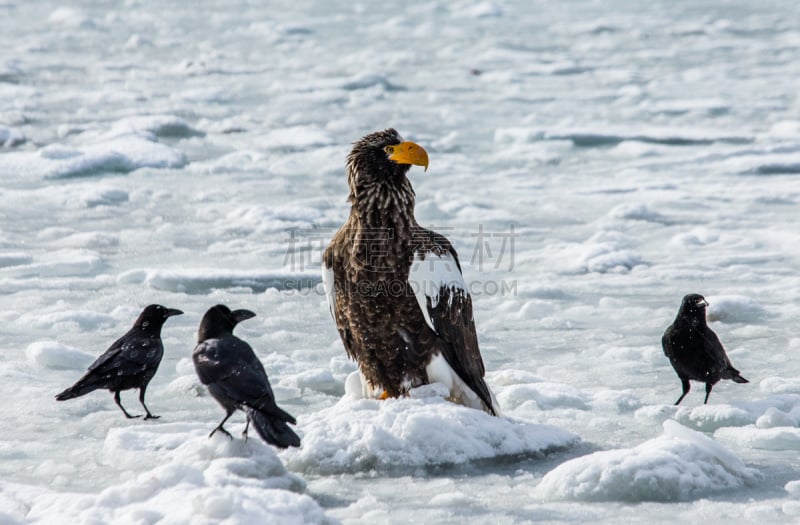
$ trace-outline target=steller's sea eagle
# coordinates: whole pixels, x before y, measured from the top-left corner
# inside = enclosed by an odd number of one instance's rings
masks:
[[[388,129],[367,135],[355,143],[346,163],[351,209],[349,218],[334,236],[323,256],[323,280],[331,312],[347,354],[358,363],[363,393],[376,397],[399,397],[415,386],[438,382],[449,388],[451,400],[498,416],[499,406],[484,380],[485,371],[479,348],[473,317],[471,297],[462,275],[456,251],[444,236],[420,226],[414,216],[415,193],[406,175],[412,165],[428,167],[428,155],[420,145],[402,139],[395,129]]]

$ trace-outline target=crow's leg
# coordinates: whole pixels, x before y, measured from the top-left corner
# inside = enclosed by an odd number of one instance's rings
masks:
[[[704,402],[704,404],[707,404],[709,396],[712,390],[713,386],[713,384],[711,383],[706,383],[705,390],[706,390],[706,394]]]
[[[226,435],[231,439],[233,439],[232,435],[223,427],[224,423],[230,418],[234,411],[235,410],[231,410],[227,412],[225,417],[220,423],[217,427],[215,427],[209,435],[209,438],[213,436],[215,432],[220,431]]]
[[[141,415],[136,415],[134,416],[128,413],[122,405],[121,403],[120,396],[120,392],[121,391],[118,390],[114,391],[114,398],[115,402],[117,405],[122,411],[127,418],[131,419],[141,417]]]
[[[146,387],[148,385],[144,385],[140,388],[139,395],[139,400],[141,404],[144,408],[146,412],[145,420],[152,419],[157,419],[161,417],[151,414],[145,403],[144,399],[145,395]]]
[[[682,386],[682,390],[683,390],[682,394],[675,403],[676,406],[679,405],[682,400],[687,394],[690,390],[690,384],[689,380],[684,378],[680,378],[681,380]]]

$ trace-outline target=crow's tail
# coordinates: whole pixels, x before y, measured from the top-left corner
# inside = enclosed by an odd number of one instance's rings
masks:
[[[91,376],[87,375],[82,378],[73,385],[55,396],[56,400],[62,401],[82,396],[99,388],[102,388],[103,385],[93,381]]]
[[[749,383],[749,381],[740,375],[739,371],[732,367],[728,367],[723,374],[723,378],[732,380],[737,383]]]
[[[274,417],[273,415],[248,407],[247,406],[246,410],[251,420],[259,435],[269,444],[282,448],[292,447],[300,447],[300,438],[288,425],[286,420]],[[291,422],[294,423],[294,418],[284,412],[289,417]]]

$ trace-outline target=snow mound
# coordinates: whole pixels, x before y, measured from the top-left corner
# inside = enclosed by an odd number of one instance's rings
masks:
[[[345,90],[351,91],[376,87],[380,87],[388,91],[397,90],[401,88],[391,83],[389,79],[385,74],[365,72],[363,73],[359,73],[343,81],[341,88]]]
[[[56,310],[48,312],[42,311],[36,311],[23,313],[19,319],[19,324],[30,328],[41,329],[67,329],[75,327],[84,332],[93,331],[103,327],[113,327],[118,323],[111,315],[87,310],[71,310],[66,307],[66,310]],[[58,306],[64,308],[64,304]]]
[[[106,438],[101,459],[118,468],[122,466],[144,470],[135,476],[108,487],[97,494],[44,494],[36,497],[26,518],[45,521],[57,515],[63,523],[93,522],[136,523],[152,523],[162,520],[174,523],[202,523],[211,522],[305,524],[312,523],[333,523],[313,499],[302,493],[305,489],[305,481],[287,471],[271,447],[258,440],[230,440],[222,435],[208,439],[205,431],[187,424],[144,425],[110,429]]]
[[[800,498],[800,480],[794,480],[796,481],[791,481],[785,484],[784,488],[790,495],[796,498]]]
[[[770,407],[756,420],[755,424],[757,428],[792,427],[798,426],[799,422],[797,417],[800,416],[800,411],[796,408],[791,411],[791,413],[788,413],[775,407]]]
[[[294,205],[286,206],[267,206],[254,205],[248,206],[235,207],[226,213],[226,219],[224,223],[224,232],[251,232],[266,233],[277,232],[286,233],[287,242],[298,242],[302,243],[322,238],[327,232],[314,230],[314,224],[322,220],[322,215],[319,210],[311,207]],[[294,228],[301,229],[292,235],[289,231]]]
[[[132,132],[145,132],[150,133],[158,137],[165,137],[180,138],[204,136],[203,132],[193,127],[183,119],[179,117],[170,115],[140,115],[123,119],[117,122],[112,126],[111,135],[126,135]]]
[[[800,394],[800,378],[767,377],[759,383],[759,388],[761,392],[769,394]]]
[[[744,323],[760,321],[767,316],[766,310],[752,299],[748,297],[740,295],[723,295],[721,296],[713,296],[706,299],[709,303],[707,318],[710,321],[719,321],[729,323]]]
[[[609,216],[614,219],[631,220],[665,224],[669,222],[668,219],[661,214],[653,210],[648,206],[642,203],[636,204],[629,203],[618,205],[609,212]]]
[[[439,397],[437,389],[427,389],[431,396],[381,400],[367,399],[357,400],[343,399],[335,406],[310,415],[300,417],[299,422],[303,435],[303,447],[283,453],[287,466],[294,471],[328,474],[371,471],[391,471],[462,464],[477,460],[507,456],[535,456],[576,444],[580,438],[564,430],[550,426],[491,416],[481,411],[454,404]]]
[[[154,289],[191,294],[207,294],[214,290],[232,288],[248,288],[257,293],[261,293],[268,289],[273,288],[281,291],[288,290],[299,290],[312,289],[321,284],[321,276],[318,271],[312,272],[294,272],[284,271],[262,272],[238,271],[207,268],[179,270],[131,270],[120,275],[118,281],[124,283],[143,283]],[[324,297],[324,292],[320,289],[319,293]]]
[[[536,382],[538,383],[512,385],[505,388],[497,396],[501,406],[513,409],[530,400],[534,400],[541,410],[549,410],[563,408],[573,408],[587,411],[589,397],[573,387],[561,383],[545,382]]]
[[[22,77],[25,75],[25,71],[20,60],[12,59],[0,63],[0,83],[10,83],[15,84],[20,82]],[[0,1],[0,8],[5,4]]]
[[[18,177],[65,178],[84,176],[106,173],[126,173],[142,168],[180,168],[186,165],[187,161],[183,153],[155,141],[146,135],[138,134],[131,134],[76,148],[58,144],[49,145],[36,152],[14,152],[3,156],[0,165],[5,173],[12,173]]]
[[[700,431],[712,432],[722,427],[740,427],[754,423],[757,416],[751,412],[738,407],[727,405],[700,405],[692,408],[686,407],[679,407],[674,418],[682,424]]]
[[[601,127],[554,127],[549,129],[521,127],[513,128],[501,128],[495,131],[495,141],[512,140],[516,141],[523,140],[530,142],[541,140],[569,140],[577,147],[592,147],[617,145],[625,141],[633,141],[671,146],[702,145],[718,142],[739,144],[753,142],[754,136],[747,134],[733,133],[710,129],[645,126],[627,127],[621,126],[605,125]]]
[[[344,394],[344,383],[336,379],[330,370],[322,368],[318,368],[295,374],[284,375],[279,382],[281,386],[299,389],[301,393],[307,389],[331,395],[340,396]]]
[[[59,343],[54,341],[41,341],[30,344],[26,349],[26,355],[31,363],[38,367],[50,369],[78,369],[82,370],[88,367],[95,357],[79,350]]]
[[[330,135],[322,129],[314,126],[295,126],[282,129],[275,129],[267,133],[264,139],[265,146],[274,149],[303,149],[307,148],[332,145],[334,141]]]
[[[610,409],[622,413],[635,411],[641,407],[641,400],[637,397],[635,393],[629,390],[623,390],[603,389],[593,394],[592,405],[594,409]]]
[[[755,470],[747,467],[739,458],[705,435],[686,428],[673,420],[663,422],[664,431],[662,435],[629,449],[618,449],[598,452],[567,461],[545,475],[536,492],[541,498],[592,501],[661,501],[692,500],[717,492],[741,488],[757,480],[761,475]]]
[[[48,21],[53,24],[62,27],[66,27],[78,29],[92,29],[96,28],[96,22],[79,10],[67,7],[60,7],[51,12],[48,17]]]
[[[25,143],[27,139],[23,133],[17,129],[0,126],[0,147],[13,147]]]
[[[749,134],[735,133],[710,129],[649,126],[626,127],[613,125],[598,127],[575,127],[557,128],[541,130],[532,134],[546,140],[571,140],[575,146],[584,147],[590,147],[614,145],[626,141],[634,141],[674,146],[706,145],[719,142],[739,144],[752,142],[755,137]]]
[[[491,2],[480,2],[465,9],[459,8],[459,11],[465,16],[473,18],[486,18],[499,17],[503,15],[503,9],[498,4]]]
[[[714,437],[729,443],[742,447],[755,449],[779,451],[784,450],[800,450],[800,428],[788,427],[759,428],[755,426],[749,426],[740,428],[720,428],[714,433]]]
[[[130,199],[127,191],[115,188],[94,188],[81,196],[80,200],[82,205],[87,208],[94,208],[100,206],[115,206],[126,202]]]
[[[622,246],[619,242],[612,240],[601,240],[601,235],[595,235],[584,243],[565,247],[558,256],[560,262],[559,267],[567,273],[622,273],[627,272],[638,266],[646,264],[639,254]]]
[[[669,243],[679,248],[691,248],[708,245],[719,240],[720,236],[718,232],[711,231],[706,228],[698,227],[685,232],[678,233],[670,239]]]
[[[7,273],[19,276],[60,277],[67,276],[91,276],[100,273],[106,265],[103,258],[94,251],[79,249],[63,249],[42,255],[28,264],[22,264],[5,268]]]
[[[770,137],[785,139],[795,139],[800,137],[800,121],[792,120],[781,120],[772,125],[768,133]]]
[[[771,175],[796,174],[800,173],[800,153],[796,152],[786,153],[774,153],[767,151],[744,155],[738,155],[719,162],[718,165],[721,170],[730,173],[738,174],[761,175]]]
[[[17,266],[29,264],[33,262],[33,258],[29,255],[25,253],[19,252],[12,252],[8,253],[0,253],[0,268]]]
[[[118,236],[101,232],[91,232],[66,234],[53,230],[53,238],[52,242],[53,246],[76,249],[107,250],[119,246],[120,241]]]

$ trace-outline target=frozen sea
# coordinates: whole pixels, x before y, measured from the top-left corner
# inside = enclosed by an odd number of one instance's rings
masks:
[[[800,519],[800,6],[795,0],[546,2],[410,0],[401,4],[342,1],[75,2],[0,0],[0,489],[0,523],[246,523],[439,524],[751,522],[784,523]],[[458,249],[472,297],[488,382],[505,410],[503,419],[447,403],[435,384],[396,401],[359,400],[345,394],[346,377],[356,368],[346,358],[320,286],[320,251],[348,214],[344,160],[354,139],[390,125],[429,150],[430,170],[409,172],[417,193],[416,218],[448,236]],[[216,302],[259,314],[236,329],[263,360],[282,407],[297,416],[302,448],[278,452],[256,439],[241,440],[242,414],[227,423],[236,440],[207,435],[224,413],[196,380],[190,357],[200,316]],[[59,404],[52,397],[75,381],[149,302],[185,310],[164,326],[165,357],[147,395],[157,421],[125,420],[105,390]],[[659,345],[686,292],[706,295],[710,322],[749,384],[719,383],[705,407],[700,384],[675,408],[681,386]],[[134,392],[124,392],[123,404],[140,414]]]

